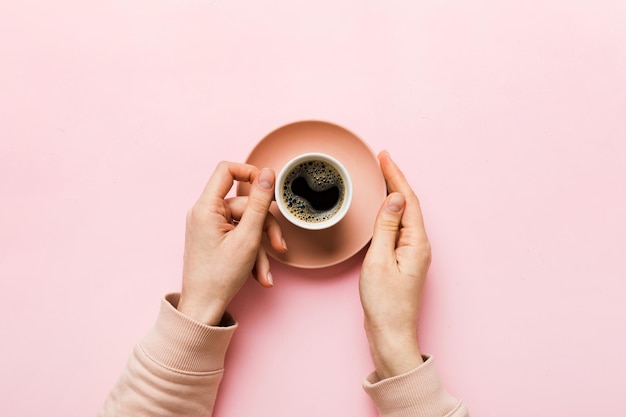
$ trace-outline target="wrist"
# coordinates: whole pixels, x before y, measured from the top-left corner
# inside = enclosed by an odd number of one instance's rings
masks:
[[[384,379],[400,375],[410,371],[423,363],[423,359],[418,344],[417,338],[415,332],[371,331],[367,331],[367,335],[372,359],[377,373],[381,379]]]
[[[210,326],[217,326],[220,324],[225,313],[226,307],[221,305],[220,303],[204,303],[191,299],[185,297],[182,293],[179,304],[178,302],[177,310],[181,313],[195,321]]]

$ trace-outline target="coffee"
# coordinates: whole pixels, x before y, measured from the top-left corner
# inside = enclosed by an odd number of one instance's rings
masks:
[[[301,163],[292,168],[287,174],[282,185],[282,202],[292,216],[306,223],[320,223],[328,220],[338,213],[344,203],[345,193],[345,183],[340,173],[332,166],[323,160],[310,160]]]

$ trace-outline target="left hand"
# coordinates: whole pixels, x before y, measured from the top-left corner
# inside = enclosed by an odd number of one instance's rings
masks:
[[[275,173],[270,169],[259,169],[251,165],[228,162],[220,162],[197,202],[187,214],[182,289],[178,310],[193,319],[208,325],[218,325],[229,303],[252,273],[263,287],[273,287],[268,256],[260,243],[264,231],[273,249],[281,253],[287,250],[279,224],[268,210],[274,194]],[[225,199],[235,180],[253,183],[248,196]]]

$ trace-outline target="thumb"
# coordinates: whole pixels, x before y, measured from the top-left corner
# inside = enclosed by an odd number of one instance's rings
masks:
[[[268,168],[265,168],[260,171],[251,187],[246,207],[237,228],[245,236],[249,239],[260,239],[264,225],[265,219],[268,213],[270,205],[274,196],[274,188],[275,176],[274,171]]]
[[[392,254],[395,251],[397,238],[406,201],[404,195],[398,192],[394,192],[389,195],[383,203],[376,218],[374,231],[370,247],[370,251],[382,255]]]

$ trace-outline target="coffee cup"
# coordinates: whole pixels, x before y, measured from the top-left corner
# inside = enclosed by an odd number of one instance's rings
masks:
[[[342,164],[332,156],[321,153],[304,153],[287,162],[277,175],[275,191],[275,199],[279,210],[286,220],[299,227],[310,230],[322,230],[336,225],[347,214],[352,198],[352,182],[348,172]]]

